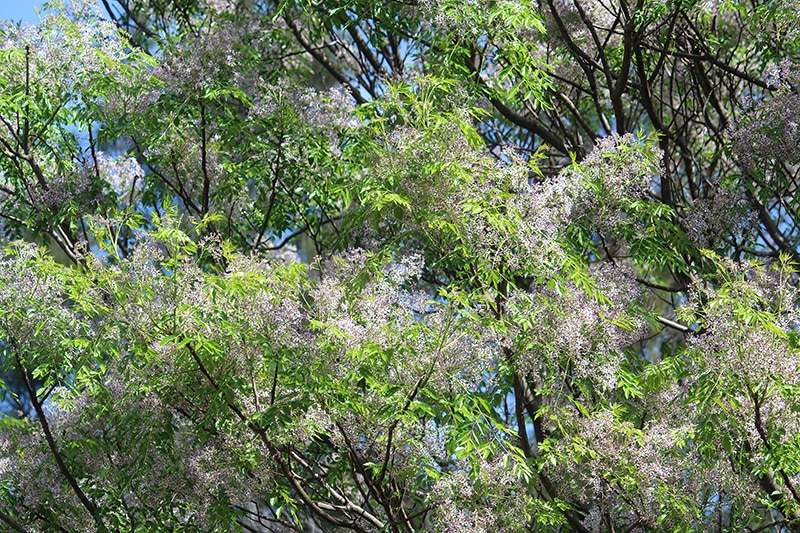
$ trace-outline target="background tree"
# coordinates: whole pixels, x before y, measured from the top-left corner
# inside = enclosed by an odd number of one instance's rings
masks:
[[[14,531],[603,531],[800,531],[800,410],[796,292],[798,241],[794,195],[797,167],[797,16],[793,3],[591,2],[313,2],[107,0],[52,4],[37,27],[4,24],[0,30],[0,215],[6,240],[0,270],[2,369],[10,413],[0,419],[0,523]]]

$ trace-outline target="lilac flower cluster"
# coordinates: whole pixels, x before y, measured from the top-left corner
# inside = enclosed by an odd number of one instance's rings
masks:
[[[80,322],[76,309],[70,309],[65,304],[67,297],[67,285],[52,261],[48,266],[41,266],[45,252],[34,244],[17,242],[5,250],[5,254],[0,260],[0,333],[4,342],[13,343],[19,357],[33,367],[46,360],[65,362],[77,353],[63,341],[91,333]]]
[[[46,414],[56,444],[70,471],[101,473],[91,480],[79,480],[85,491],[91,490],[97,504],[112,506],[121,505],[133,513],[146,515],[156,510],[166,522],[194,525],[202,529],[209,529],[210,507],[221,491],[233,502],[242,504],[252,499],[251,491],[266,488],[253,479],[246,479],[241,472],[239,452],[245,444],[225,433],[212,438],[175,412],[163,390],[155,389],[145,376],[112,368],[104,381],[95,385],[92,394],[64,391],[53,397]],[[9,447],[2,452],[13,458],[7,476],[17,491],[17,511],[32,516],[53,505],[68,505],[74,514],[70,521],[77,525],[74,531],[94,531],[90,518],[52,458],[52,454],[39,431],[23,432],[14,430]],[[102,443],[97,440],[98,434],[104,436]]]
[[[794,271],[785,264],[776,264],[768,268],[724,260],[719,262],[720,278],[715,285],[697,285],[686,308],[679,310],[685,319],[698,323],[698,334],[692,336],[688,345],[693,372],[685,384],[698,395],[696,420],[711,419],[718,421],[714,427],[715,438],[727,449],[746,447],[752,450],[753,469],[762,481],[776,470],[776,451],[790,442],[800,429],[800,409],[792,392],[800,385],[800,355],[793,340],[798,322],[798,297]],[[733,497],[743,499],[744,490],[739,490],[733,475],[719,464],[719,475],[725,478],[726,492]],[[786,487],[776,486],[774,490],[786,491],[786,497],[791,498]]]
[[[253,96],[254,104],[248,115],[256,131],[266,125],[269,131],[275,130],[275,123],[280,124],[279,128],[295,128],[314,136],[324,135],[328,142],[328,147],[332,154],[341,154],[340,145],[343,133],[361,127],[362,123],[354,115],[354,102],[351,96],[339,86],[322,91],[296,85],[286,80],[281,80],[273,84],[259,84]],[[290,157],[292,141],[288,140],[285,152],[284,157]]]
[[[98,152],[96,165],[99,167],[100,174],[114,192],[122,198],[130,194],[132,189],[139,188],[143,185],[144,171],[134,157],[124,156],[113,157],[104,152]]]
[[[530,166],[512,155],[509,164],[502,165],[492,175],[493,182],[503,190],[514,191],[509,195],[492,189],[492,198],[506,199],[500,211],[514,214],[514,228],[501,227],[479,218],[471,220],[473,224],[466,229],[476,249],[492,250],[497,259],[514,268],[548,270],[557,269],[563,256],[558,242],[567,226],[576,221],[583,221],[596,230],[611,230],[626,217],[624,210],[628,203],[645,195],[654,176],[660,173],[660,152],[643,146],[631,134],[622,137],[612,136],[598,140],[594,150],[579,164],[575,164],[553,178],[539,181],[530,180]]]
[[[538,288],[531,294],[518,293],[509,303],[510,321],[522,324],[529,322],[525,317],[535,316],[536,327],[524,329],[515,328],[509,333],[513,338],[508,341],[518,345],[528,345],[527,349],[517,351],[517,365],[523,369],[555,368],[569,365],[576,379],[593,379],[602,389],[613,389],[616,385],[616,372],[621,360],[620,351],[638,340],[649,331],[644,320],[632,314],[629,309],[644,297],[640,287],[636,282],[633,273],[622,265],[603,264],[594,266],[591,271],[596,293],[587,293],[585,288],[562,286],[557,290]]]
[[[308,126],[313,130],[336,130],[358,128],[361,124],[353,114],[354,104],[351,96],[340,87],[331,88],[325,91],[318,91],[312,88],[293,85],[289,81],[283,80],[274,84],[261,87],[255,103],[250,113],[251,118],[258,120],[270,120],[276,115],[283,113],[290,109],[297,114],[300,122]]]
[[[753,505],[754,481],[718,456],[704,457],[698,449],[689,444],[695,433],[699,414],[678,400],[686,394],[686,389],[677,386],[659,391],[646,402],[651,417],[641,429],[621,418],[622,411],[602,409],[590,414],[565,409],[554,416],[566,434],[557,439],[548,440],[544,447],[557,466],[550,472],[566,497],[582,498],[591,502],[590,512],[584,521],[587,528],[597,527],[596,516],[608,515],[614,523],[642,524],[648,527],[692,524],[701,529],[704,520],[707,500],[718,499],[734,500],[739,504]]]
[[[683,213],[680,222],[691,242],[699,248],[716,249],[721,243],[721,239],[726,235],[738,236],[750,232],[755,226],[754,215],[749,212],[749,203],[744,194],[733,189],[716,184],[711,190],[708,197],[696,199],[690,207]]]
[[[94,165],[86,165],[71,172],[67,171],[57,172],[47,172],[50,177],[46,189],[32,188],[31,193],[34,201],[38,202],[53,213],[59,213],[67,204],[76,207],[80,212],[87,213],[94,211],[94,207],[100,204],[103,198],[101,187],[95,178],[95,172]]]
[[[318,333],[315,344],[322,343],[328,352],[335,346],[339,355],[335,357],[326,356],[330,374],[342,376],[352,369],[351,365],[375,348],[393,353],[392,361],[387,364],[385,377],[389,382],[413,386],[422,376],[426,376],[428,386],[446,389],[454,386],[462,379],[468,382],[480,375],[493,354],[493,349],[477,335],[460,333],[460,322],[451,309],[431,301],[432,295],[424,292],[419,293],[403,288],[403,281],[418,271],[419,263],[408,263],[411,268],[396,263],[390,266],[388,274],[370,275],[370,280],[355,292],[350,280],[367,275],[363,270],[367,257],[363,251],[351,250],[346,257],[338,257],[321,266],[322,279],[310,293],[314,300],[314,320],[326,324]]]
[[[506,0],[495,3],[478,0],[459,1],[445,0],[424,0],[414,7],[419,11],[422,20],[427,21],[439,30],[449,34],[457,35],[462,38],[481,38],[488,33],[496,44],[500,44],[508,34],[515,35],[523,39],[531,35],[539,34],[539,28],[532,24],[522,23],[531,17],[531,13],[524,4]],[[505,16],[492,18],[492,23],[488,24],[486,14],[495,11],[502,11]]]
[[[603,138],[584,161],[569,168],[555,177],[542,180],[532,179],[533,169],[529,163],[512,153],[505,154],[499,163],[472,150],[460,130],[455,128],[424,135],[408,125],[394,129],[384,140],[386,151],[380,161],[376,162],[375,174],[397,185],[394,191],[404,198],[424,199],[424,203],[409,213],[408,227],[417,230],[433,243],[449,248],[446,243],[464,242],[479,263],[531,272],[558,269],[563,255],[558,242],[567,226],[578,219],[598,230],[612,229],[625,218],[625,209],[631,201],[644,197],[654,177],[661,172],[659,151],[629,136]]]
[[[226,179],[227,175],[224,164],[225,158],[219,146],[219,139],[214,137],[206,139],[203,153],[203,143],[198,134],[199,127],[190,132],[175,130],[166,131],[159,141],[146,149],[143,155],[147,162],[159,170],[186,201],[195,202],[194,210],[199,207],[206,181],[211,192],[215,192]],[[225,206],[220,204],[217,194],[210,194],[210,208],[224,212]]]
[[[95,529],[92,525],[91,518],[63,478],[51,456],[42,431],[31,426],[22,430],[15,430],[2,437],[4,446],[0,451],[0,462],[4,462],[7,466],[0,478],[11,483],[15,489],[14,498],[15,510],[25,516],[29,516],[32,524],[37,514],[57,506],[63,510],[60,518],[62,526],[81,533],[89,533]]]
[[[206,11],[210,10],[222,14],[232,14],[236,9],[236,4],[235,0],[203,0],[201,3],[201,10]]]
[[[237,23],[229,20],[223,20],[211,25],[207,25],[198,34],[189,34],[181,43],[180,47],[175,47],[168,50],[154,71],[154,75],[164,82],[165,86],[173,91],[177,89],[182,90],[196,97],[203,96],[207,90],[218,88],[220,84],[231,81],[237,85],[252,83],[252,80],[246,80],[241,77],[250,73],[238,72],[240,65],[245,63],[241,43],[259,30],[254,25]]]
[[[648,141],[639,140],[631,134],[620,136],[613,135],[597,140],[594,148],[584,160],[565,171],[580,182],[583,192],[576,200],[578,209],[573,213],[575,217],[588,216],[590,222],[595,227],[601,229],[612,229],[617,221],[623,219],[625,206],[633,200],[645,198],[654,179],[663,173],[661,151],[648,145]]]
[[[795,327],[800,317],[795,304],[798,298],[797,290],[791,281],[792,272],[779,264],[769,269],[738,264],[728,260],[720,265],[725,270],[727,279],[718,287],[696,286],[692,301],[684,312],[692,316],[693,307],[700,297],[708,303],[703,306],[702,317],[702,333],[691,338],[690,346],[700,354],[708,371],[724,376],[733,375],[738,379],[755,387],[777,381],[793,385],[800,384],[800,359],[792,347],[786,329]]]
[[[598,50],[592,34],[593,32],[604,45],[606,49],[615,48],[622,45],[622,37],[620,32],[615,30],[615,25],[621,15],[619,6],[606,0],[559,0],[552,11],[556,12],[560,20],[556,20],[550,9],[543,10],[548,31],[548,35],[553,35],[554,44],[562,45],[555,36],[563,34],[560,28],[562,24],[570,38],[587,53],[598,54],[607,53],[603,50]]]
[[[39,91],[50,92],[54,101],[58,101],[71,92],[66,89],[72,85],[80,86],[95,77],[115,76],[116,65],[128,56],[126,45],[114,24],[100,16],[96,2],[70,1],[62,12],[55,3],[55,10],[45,12],[37,26],[24,24],[18,29],[6,26],[2,47],[6,49],[30,50],[29,66],[32,85]],[[21,75],[15,79],[22,81],[26,78],[22,75],[25,57],[17,57],[18,61],[2,67],[16,69]]]
[[[466,533],[500,531],[513,531],[523,523],[529,511],[530,499],[521,479],[514,472],[510,466],[515,460],[510,452],[501,452],[488,459],[477,459],[473,465],[462,460],[443,475],[432,488],[429,498],[438,507],[432,520],[434,531],[442,533]],[[478,507],[471,504],[479,497],[484,503]]]
[[[776,84],[780,83],[780,90],[770,98],[752,102],[751,106],[731,129],[729,134],[733,155],[745,171],[753,172],[775,162],[796,163],[800,157],[800,96],[797,89],[800,84],[800,76],[796,65],[784,63],[771,69],[771,76]]]
[[[270,488],[278,471],[272,452],[260,437],[243,438],[266,407],[287,409],[293,420],[270,423],[262,429],[272,446],[301,446],[323,436],[338,447],[352,446],[365,460],[380,462],[385,452],[387,431],[392,431],[391,462],[395,475],[411,484],[422,466],[432,467],[447,459],[441,428],[414,422],[412,417],[390,426],[374,414],[385,412],[389,401],[401,405],[423,376],[425,387],[451,392],[485,376],[485,364],[496,355],[479,337],[464,330],[457,315],[445,306],[431,306],[425,297],[409,292],[405,282],[420,274],[421,259],[412,255],[366,269],[374,259],[357,250],[319,266],[319,279],[308,279],[303,266],[249,257],[230,257],[226,273],[213,276],[202,271],[190,258],[181,256],[179,229],[167,220],[158,238],[143,234],[128,256],[110,264],[91,262],[93,274],[103,280],[104,290],[94,296],[109,309],[93,323],[96,339],[119,356],[107,362],[107,373],[88,377],[92,386],[55,392],[47,413],[58,447],[81,443],[68,454],[69,467],[79,471],[103,473],[103,480],[86,479],[94,495],[110,505],[122,504],[145,514],[158,510],[172,522],[211,527],[209,511],[222,493],[233,503],[244,505]],[[40,436],[0,452],[1,478],[9,478],[26,498],[19,512],[31,513],[56,498],[69,502],[71,488],[61,476]],[[365,365],[385,366],[379,380],[399,387],[397,395],[388,397],[379,389],[366,389],[358,396],[366,411],[357,414],[323,391],[315,408],[298,407],[295,399],[308,393],[302,382],[284,381],[284,373],[298,374],[297,366],[315,369],[307,378],[352,385],[348,380]],[[16,458],[18,452],[38,462],[36,481],[53,476],[52,488],[37,492],[22,479],[19,468],[34,468]],[[0,286],[0,298],[6,308],[19,307],[27,278],[21,276]],[[524,493],[511,486],[499,464],[486,464],[486,477],[503,487],[505,503]],[[59,296],[64,286],[54,283],[46,312],[52,316],[36,320],[48,336],[47,321],[67,310]],[[229,387],[225,396],[248,421],[219,413],[216,386]],[[29,289],[41,295],[46,279],[37,279]],[[18,258],[5,262],[11,279]],[[63,349],[55,345],[39,347],[51,354]],[[76,503],[76,523],[87,519]],[[213,428],[201,422],[207,416],[216,417]],[[22,247],[24,257],[34,253],[30,247]],[[80,322],[69,314],[62,321]],[[91,440],[102,433],[102,442]]]
[[[83,392],[55,391],[46,414],[58,447],[71,450],[64,460],[77,472],[94,472],[103,475],[87,482],[99,503],[124,506],[146,514],[157,510],[172,521],[210,528],[208,513],[221,492],[234,503],[245,504],[253,498],[252,491],[263,491],[271,477],[267,449],[254,449],[249,439],[241,439],[242,427],[218,425],[213,436],[188,415],[207,402],[202,390],[208,386],[183,347],[170,338],[173,330],[167,317],[174,317],[188,336],[205,327],[204,334],[229,350],[230,370],[242,375],[255,371],[260,378],[252,384],[267,391],[261,404],[268,402],[270,369],[266,367],[262,342],[265,337],[275,345],[297,346],[298,339],[291,332],[281,333],[281,328],[292,327],[300,317],[297,301],[287,298],[285,285],[276,281],[272,288],[282,293],[269,295],[268,284],[261,285],[261,291],[214,296],[215,289],[193,264],[178,263],[167,273],[159,262],[168,244],[144,237],[129,258],[104,272],[102,263],[93,266],[115,296],[108,314],[92,326],[98,341],[118,349],[120,358],[109,362],[108,372]],[[33,347],[34,337],[52,338],[49,345],[37,340],[36,349],[41,355],[68,354],[61,342],[64,327],[81,321],[62,303],[64,287],[56,277],[36,277],[29,267],[35,252],[31,246],[22,246],[19,253],[0,263],[0,268],[10,279],[0,282],[0,299],[4,306],[3,328],[17,336],[21,345]],[[19,497],[18,513],[33,513],[53,505],[72,505],[76,524],[91,524],[40,435],[31,433],[33,439],[19,433],[14,445],[0,451],[1,477],[11,479]],[[235,308],[254,336],[248,340],[232,337],[220,321]],[[244,477],[243,467],[255,468],[254,457],[266,461],[258,477]],[[21,305],[24,316],[18,329],[11,320]],[[258,282],[258,269],[238,273]],[[252,400],[241,403],[248,412],[257,412]],[[38,301],[43,313],[40,317],[32,303]],[[82,332],[65,332],[73,338],[79,338]],[[268,273],[268,263],[259,272]],[[208,319],[216,315],[220,323]],[[117,487],[127,487],[122,495]]]

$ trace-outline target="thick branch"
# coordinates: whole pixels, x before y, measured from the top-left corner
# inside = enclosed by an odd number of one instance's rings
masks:
[[[24,529],[21,525],[10,516],[1,511],[0,512],[0,521],[5,522],[9,526],[15,531],[19,533],[29,533],[28,530]]]

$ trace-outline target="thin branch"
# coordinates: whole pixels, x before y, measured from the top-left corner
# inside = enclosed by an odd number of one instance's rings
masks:
[[[367,533],[355,520],[341,520],[326,512],[332,510],[342,510],[342,508],[323,503],[313,499],[295,477],[290,467],[276,446],[268,437],[265,430],[252,420],[226,395],[222,395],[223,401],[239,420],[245,423],[250,430],[263,442],[272,457],[278,465],[284,478],[289,482],[306,505],[315,513],[325,520],[336,526],[350,528],[361,533]],[[187,348],[201,373],[212,387],[218,392],[222,392],[222,388],[206,367],[199,354],[191,344],[187,344]],[[385,526],[379,522],[372,524],[381,529]],[[353,503],[353,508],[358,508]]]
[[[307,52],[318,62],[340,83],[347,88],[355,100],[357,104],[364,104],[366,101],[357,89],[347,79],[342,72],[337,69],[319,48],[314,45],[308,40],[291,18],[283,16],[283,19],[292,32],[295,37]]]
[[[658,322],[666,326],[681,332],[684,333],[693,333],[690,327],[681,324],[668,319],[664,317],[658,316],[657,319]]]

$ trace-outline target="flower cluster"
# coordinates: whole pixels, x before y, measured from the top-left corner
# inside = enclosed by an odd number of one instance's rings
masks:
[[[530,500],[520,478],[513,467],[514,462],[518,460],[509,452],[500,452],[490,459],[478,459],[471,464],[461,461],[443,475],[432,488],[429,498],[437,507],[432,521],[436,532],[444,533],[465,533],[499,531],[515,531],[525,523],[526,517],[529,512]],[[485,503],[481,507],[477,508],[471,504],[478,497]]]
[[[225,158],[217,138],[206,138],[204,142],[197,133],[198,128],[191,132],[173,130],[165,133],[159,141],[146,149],[143,155],[148,164],[158,169],[173,188],[180,192],[181,196],[194,212],[202,208],[203,193],[207,180],[210,193],[210,208],[223,210],[224,206],[219,205],[217,190],[225,190],[220,186],[226,181],[227,175],[224,164]]]
[[[0,336],[2,341],[14,347],[17,357],[29,363],[34,368],[48,360],[66,362],[76,355],[75,349],[69,341],[92,333],[79,317],[78,310],[64,305],[68,297],[67,284],[60,269],[50,260],[44,260],[45,251],[32,244],[18,242],[7,248],[0,262]]]
[[[97,153],[97,164],[101,176],[115,193],[121,197],[131,194],[134,189],[139,188],[143,185],[144,171],[134,157],[124,156],[113,157],[104,152]]]
[[[207,25],[196,34],[191,34],[178,46],[172,48],[167,51],[155,70],[154,75],[163,81],[171,91],[182,90],[196,97],[202,96],[209,90],[231,82],[239,86],[249,86],[254,82],[249,78],[253,73],[240,71],[241,65],[245,63],[245,51],[241,45],[246,39],[257,39],[258,32],[262,30],[253,22],[238,23],[232,20],[221,20],[214,24]]]
[[[53,3],[51,11],[45,12],[38,26],[24,24],[18,28],[6,27],[2,47],[8,49],[29,50],[28,62],[32,84],[39,91],[52,91],[56,101],[68,93],[66,87],[85,84],[98,77],[114,76],[119,63],[125,60],[129,53],[125,43],[114,24],[102,17],[95,2],[76,1],[67,3],[66,9]],[[23,70],[26,59],[19,56],[20,61],[3,66],[19,70],[18,82],[25,80]]]
[[[13,487],[10,502],[4,501],[3,489],[0,487],[0,510],[9,503],[14,511],[29,519],[31,523],[36,522],[36,516],[57,507],[61,510],[59,519],[62,526],[71,531],[82,533],[89,533],[95,530],[90,516],[66,482],[53,461],[42,431],[31,426],[7,432],[2,439],[4,445],[0,452],[0,462],[4,462],[7,466],[0,479]]]
[[[622,46],[622,37],[619,31],[614,31],[622,14],[620,8],[612,2],[604,0],[560,0],[554,3],[553,9],[544,10],[547,34],[554,44],[560,45],[559,36],[566,35],[583,50],[593,55],[605,54],[610,49]]]
[[[428,386],[449,389],[461,381],[470,382],[479,377],[493,354],[493,348],[478,335],[461,330],[467,324],[445,305],[432,302],[432,294],[405,289],[402,282],[416,272],[420,264],[407,263],[413,270],[401,263],[389,263],[389,274],[365,272],[364,267],[367,257],[363,251],[351,250],[346,257],[338,257],[321,266],[322,278],[310,293],[314,301],[313,319],[322,324],[315,343],[323,345],[328,352],[335,346],[339,355],[326,354],[332,375],[346,375],[359,360],[376,349],[392,354],[391,360],[387,362],[385,379],[392,383],[413,385],[423,378]]]
[[[591,530],[597,526],[596,515],[608,516],[614,523],[643,524],[647,526],[689,524],[701,529],[711,505],[732,501],[752,506],[754,481],[712,450],[700,450],[688,443],[697,433],[698,412],[680,402],[687,390],[678,386],[662,390],[647,400],[647,412],[653,414],[641,429],[623,418],[623,412],[613,409],[601,409],[590,414],[566,409],[555,415],[558,427],[567,434],[547,440],[543,447],[556,466],[549,472],[566,497],[582,498],[591,503],[585,525]]]
[[[768,269],[725,261],[720,265],[724,273],[723,282],[715,288],[696,284],[692,300],[682,312],[691,320],[701,321],[702,326],[699,333],[690,339],[690,347],[700,353],[708,371],[721,376],[731,376],[753,386],[776,381],[794,385],[800,384],[800,359],[792,346],[791,331],[798,324],[797,291],[792,282],[793,272],[784,265],[775,265]],[[701,307],[696,307],[698,301],[707,302]]]
[[[684,380],[683,396],[691,399],[683,404],[697,412],[691,417],[696,425],[695,434],[702,434],[705,441],[713,439],[717,447],[697,452],[714,457],[723,449],[732,465],[736,465],[738,450],[746,449],[752,452],[740,471],[754,473],[762,486],[770,486],[774,497],[783,492],[785,498],[793,499],[790,487],[776,485],[771,477],[794,473],[793,467],[785,468],[776,456],[789,457],[797,453],[794,438],[800,428],[799,406],[794,392],[800,384],[800,359],[796,345],[797,295],[793,270],[783,263],[766,269],[752,264],[739,264],[727,259],[718,263],[719,278],[714,285],[697,284],[686,307],[680,311],[686,320],[696,324],[697,332],[690,338],[685,356],[692,372]],[[737,472],[732,472],[722,462],[711,469],[720,479],[708,481],[724,488],[726,497],[752,505]]]
[[[776,84],[780,83],[780,88],[772,98],[753,101],[750,107],[729,132],[733,155],[745,171],[752,172],[774,162],[796,163],[800,157],[798,149],[800,145],[800,96],[797,92],[800,76],[795,65],[784,64],[771,69],[771,76]]]
[[[633,201],[645,198],[654,179],[663,173],[661,151],[651,145],[652,141],[638,139],[630,134],[621,136],[611,135],[597,140],[594,148],[585,159],[565,172],[581,183],[582,192],[576,200],[577,208],[573,213],[574,218],[586,217],[592,226],[601,230],[612,229],[625,217],[625,208]]]
[[[518,293],[509,303],[512,343],[517,345],[517,365],[524,370],[568,367],[576,379],[593,379],[602,389],[613,389],[616,385],[616,373],[622,359],[620,354],[623,349],[640,339],[648,330],[644,321],[629,311],[644,295],[632,272],[621,266],[605,264],[593,266],[591,279],[597,293],[587,292],[587,288],[572,286],[555,289],[536,288],[533,294]],[[525,327],[532,322],[535,326]]]
[[[436,28],[447,33],[469,38],[479,38],[487,33],[492,36],[497,44],[509,38],[524,39],[539,32],[539,24],[538,13],[534,13],[523,4],[511,1],[489,2],[478,0],[463,1],[441,0],[425,0],[417,6],[423,20],[429,21]],[[489,13],[493,23],[487,23]]]
[[[250,113],[251,118],[258,120],[269,120],[277,114],[286,113],[288,109],[296,112],[300,122],[314,130],[345,129],[359,127],[360,123],[353,114],[354,104],[352,98],[341,87],[336,87],[323,91],[318,91],[312,88],[296,86],[285,79],[274,84],[264,87]]]
[[[488,216],[496,210],[513,214],[514,227],[500,226],[492,222],[490,216],[473,218],[466,227],[468,236],[475,249],[491,249],[497,258],[513,268],[529,269],[533,266],[545,272],[557,267],[562,255],[558,242],[569,225],[577,222],[586,224],[593,230],[613,230],[619,222],[626,219],[625,210],[629,203],[644,196],[649,189],[652,180],[660,171],[660,153],[639,142],[631,134],[622,137],[612,136],[598,140],[594,149],[583,161],[568,168],[555,177],[543,180],[532,180],[530,166],[512,155],[508,164],[501,164],[490,176],[492,186],[487,188]],[[491,206],[501,200],[501,206]]]
[[[499,161],[472,150],[460,128],[452,128],[425,134],[409,126],[399,126],[386,135],[384,156],[376,163],[375,174],[398,186],[391,192],[419,200],[405,222],[406,227],[422,233],[433,249],[462,248],[454,243],[463,242],[474,261],[517,271],[537,272],[557,269],[562,256],[559,242],[568,226],[577,221],[588,224],[594,231],[613,229],[626,217],[625,210],[633,202],[645,196],[654,177],[660,173],[660,153],[647,141],[639,141],[631,135],[602,138],[586,159],[551,178],[539,179],[530,163],[513,153],[503,154]],[[426,163],[432,157],[437,163]]]
[[[329,150],[334,154],[340,154],[339,146],[343,132],[359,128],[362,124],[354,115],[354,103],[351,96],[340,87],[334,87],[324,91],[318,91],[309,87],[302,87],[285,80],[281,80],[273,84],[260,86],[254,96],[254,105],[250,111],[248,118],[253,121],[253,129],[259,129],[265,124],[270,130],[277,129],[285,136],[287,127],[315,136],[323,135],[327,138]]]
[[[751,231],[754,225],[754,218],[749,212],[749,203],[744,195],[740,192],[717,184],[712,190],[708,197],[695,200],[680,219],[681,224],[690,240],[695,246],[702,248],[715,249],[725,235],[741,235]]]
[[[102,202],[103,198],[101,186],[95,178],[95,172],[94,165],[86,165],[71,172],[52,172],[49,180],[45,189],[34,188],[32,192],[33,200],[39,202],[52,213],[58,213],[68,205],[74,207],[84,213],[90,213]]]

